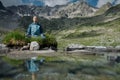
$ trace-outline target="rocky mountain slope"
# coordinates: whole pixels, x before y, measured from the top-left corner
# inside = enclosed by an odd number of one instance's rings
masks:
[[[9,30],[9,29],[13,29],[16,28],[17,24],[18,26],[17,18],[18,20],[18,16],[15,15],[14,12],[13,12],[10,10],[4,7],[4,6],[1,2],[0,0],[0,19],[1,17],[0,22],[0,28],[1,32],[4,27],[5,30],[5,28]]]
[[[65,17],[74,18],[74,17],[86,17],[86,16],[88,17],[88,16],[93,16],[96,10],[97,10],[97,8],[95,8],[89,5],[88,5],[88,3],[85,2],[75,2],[75,3],[71,3],[66,6],[65,6],[58,9],[58,11],[55,13],[55,15],[58,15],[59,16],[60,15],[60,16],[65,16]],[[53,14],[54,15],[54,14]]]
[[[112,7],[112,4],[108,2],[109,3],[105,4],[101,7],[95,12],[95,15],[100,15],[105,13],[108,9]]]
[[[0,17],[4,16],[5,14],[5,16],[8,15],[12,14],[12,12],[6,9],[3,5],[1,1],[0,2]]]
[[[17,27],[19,27],[20,22],[23,22],[24,26],[25,24],[26,26],[25,21],[30,22],[30,21],[31,18],[22,17],[24,16],[28,16],[39,15],[37,16],[46,18],[48,19],[39,19],[42,21],[40,21],[43,25],[52,29],[53,28],[60,29],[58,28],[63,28],[67,26],[68,27],[77,25],[81,25],[91,24],[91,25],[95,23],[107,22],[118,18],[120,17],[119,15],[120,9],[119,5],[113,7],[112,8],[110,4],[103,5],[103,9],[105,5],[106,7],[107,5],[106,9],[99,12],[99,16],[94,16],[93,14],[97,11],[95,10],[100,11],[98,9],[90,6],[85,2],[74,2],[76,3],[72,3],[65,5],[52,7],[44,6],[46,7],[34,6],[23,5],[19,6],[13,6],[5,8],[2,4],[1,2],[0,5],[0,17],[1,15],[0,23],[0,27],[2,27],[1,29],[6,27],[8,29],[13,29]],[[23,25],[20,26],[24,27]],[[57,19],[52,19],[55,18]],[[51,20],[48,20],[49,19]]]
[[[47,18],[53,18],[68,17],[73,17],[71,18],[75,17],[79,17],[83,16],[81,17],[92,16],[94,14],[97,9],[93,7],[92,7],[85,2],[76,2],[74,3],[70,3],[66,5],[52,7],[44,6],[46,7],[42,6],[44,7],[36,6],[27,6],[29,5],[14,6],[9,7],[6,9],[12,10],[10,11],[14,12],[20,16],[29,16],[36,15]]]

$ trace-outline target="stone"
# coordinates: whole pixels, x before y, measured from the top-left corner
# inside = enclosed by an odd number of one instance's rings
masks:
[[[104,46],[96,46],[95,49],[97,51],[101,51],[99,52],[105,51],[108,49]]]
[[[5,48],[6,48],[6,45],[4,44],[0,44],[0,49]]]
[[[11,51],[10,50],[9,48],[3,48],[1,49],[0,50],[0,55],[7,54]]]
[[[39,43],[35,42],[37,41],[32,41],[30,44],[30,50],[39,50],[39,47],[40,49]]]
[[[116,49],[120,49],[120,45],[115,47]]]
[[[9,48],[7,48],[5,44],[0,44],[0,56],[4,54],[6,54],[10,52]]]
[[[115,47],[115,50],[116,52],[120,52],[120,45],[119,45]]]
[[[84,46],[83,45],[75,44],[69,44],[66,48],[65,50],[68,51],[79,50],[84,49]]]
[[[26,44],[28,45],[22,47],[21,50],[29,50],[30,46],[30,43]]]

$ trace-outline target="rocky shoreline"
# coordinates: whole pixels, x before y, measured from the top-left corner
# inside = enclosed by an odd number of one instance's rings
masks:
[[[7,48],[4,44],[0,44],[0,56],[7,56],[14,59],[27,59],[32,57],[45,56],[51,56],[49,57],[53,56],[57,56],[69,54],[75,55],[79,55],[83,54],[88,55],[102,55],[112,53],[116,54],[114,53],[119,53],[120,51],[120,46],[112,47],[97,46],[85,46],[77,45],[77,46],[75,45],[69,46],[64,49],[65,50],[59,50],[59,48],[57,52],[53,50],[49,49],[45,50],[34,50],[36,51],[32,50],[26,50],[22,51],[24,50],[19,50]]]

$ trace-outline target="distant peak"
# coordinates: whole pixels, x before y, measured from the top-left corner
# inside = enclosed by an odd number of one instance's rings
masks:
[[[102,6],[105,7],[105,6],[109,8],[113,6],[112,5],[110,2],[108,2]]]
[[[3,5],[1,1],[0,2],[0,9],[3,9],[4,11],[5,7]]]
[[[106,5],[111,6],[112,6],[112,3],[108,2],[107,1]]]

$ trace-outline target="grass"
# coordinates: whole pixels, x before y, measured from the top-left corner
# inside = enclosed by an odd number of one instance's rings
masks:
[[[111,46],[116,47],[114,46],[120,45],[120,38],[119,40],[120,34],[119,36],[120,32],[120,19],[118,19],[111,21],[97,24],[91,25],[81,25],[74,27],[76,28],[70,29],[69,29],[58,32],[56,37],[57,37],[59,48],[65,47],[69,44],[74,43],[85,45],[102,46]]]
[[[17,31],[13,31],[5,35],[4,39],[2,40],[4,44],[5,44],[9,47],[21,47],[27,44],[28,43],[33,42],[31,41],[36,41],[40,44],[39,45],[43,46],[47,45],[49,47],[50,46],[54,46],[52,45],[57,46],[57,42],[55,37],[53,35],[49,34],[45,34],[45,39],[43,39],[40,37],[33,37],[29,38],[31,37],[26,37],[24,33],[25,32]]]
[[[7,45],[15,45],[22,46],[26,44],[26,40],[27,40],[25,37],[25,36],[22,32],[14,31],[12,32],[11,32],[7,34],[6,35],[3,40],[3,43]]]

